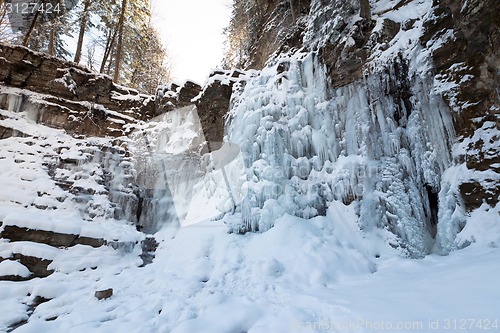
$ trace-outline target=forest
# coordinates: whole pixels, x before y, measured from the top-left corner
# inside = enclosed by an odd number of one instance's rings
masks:
[[[44,52],[57,57],[79,63],[97,72],[112,76],[115,82],[135,88],[145,93],[154,94],[159,83],[168,81],[170,74],[170,68],[167,52],[156,29],[151,25],[151,5],[149,0],[41,0],[32,2],[11,0],[7,1],[1,0],[0,5],[0,42],[22,45],[36,51]]]

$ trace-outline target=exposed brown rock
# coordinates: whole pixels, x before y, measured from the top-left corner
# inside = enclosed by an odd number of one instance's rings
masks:
[[[195,83],[188,81],[182,86],[174,84],[164,87],[160,90],[156,99],[157,114],[161,114],[172,110],[190,105],[196,105],[206,141],[210,144],[210,150],[215,150],[219,148],[224,136],[224,118],[229,108],[232,91],[233,83],[240,81],[240,77],[243,73],[237,70],[228,71],[224,70],[216,70],[208,78],[208,83],[202,91],[200,86]]]
[[[186,81],[182,86],[172,83],[169,85],[161,87],[157,94],[156,99],[155,107],[156,107],[155,115],[159,115],[172,110],[194,104],[193,99],[199,95],[201,91],[202,87],[196,83],[190,81]]]
[[[195,83],[191,81],[186,81],[184,85],[181,87],[179,91],[178,100],[183,103],[187,103],[188,104],[193,102],[192,100],[197,96],[198,96],[200,92],[202,87],[196,83]]]
[[[155,111],[154,100],[152,96],[140,94],[135,90],[114,84],[109,76],[93,73],[89,70],[74,63],[65,61],[42,53],[35,52],[23,47],[4,44],[0,44],[0,82],[7,86],[25,89],[34,92],[46,94],[35,99],[27,97],[22,103],[31,103],[39,115],[39,122],[48,126],[65,129],[69,134],[80,134],[102,136],[119,136],[124,134],[123,125],[134,120],[146,120],[154,116]],[[113,115],[108,114],[105,110],[114,111]]]
[[[91,238],[78,235],[58,233],[50,231],[29,229],[22,227],[7,225],[0,234],[0,237],[12,241],[28,241],[46,244],[55,247],[70,247],[78,244],[91,246],[94,247],[99,247],[105,244],[105,240],[101,239]]]
[[[201,96],[196,102],[198,113],[205,137],[206,141],[210,143],[210,149],[215,150],[219,148],[224,136],[224,117],[228,111],[231,97],[233,84],[237,81],[241,73],[237,71],[219,71],[212,73],[212,77],[220,77],[207,86],[206,86]]]
[[[270,57],[274,52],[285,52],[291,49],[298,49],[302,47],[302,36],[304,29],[304,22],[299,19],[309,13],[311,0],[295,0],[283,1],[273,0],[265,1],[259,0],[256,8],[258,12],[254,13],[252,19],[256,21],[254,25],[256,30],[252,32],[252,40],[249,41],[251,46],[251,56],[245,67],[247,69],[262,69]]]
[[[99,300],[106,299],[110,298],[113,294],[113,290],[114,289],[110,288],[109,289],[98,291],[95,292],[95,297]]]
[[[360,17],[364,19],[369,19],[370,17],[370,5],[368,0],[360,0]]]
[[[490,180],[485,182],[481,183],[475,181],[467,182],[460,184],[459,189],[464,203],[468,212],[478,208],[484,203],[494,207],[498,202],[498,193],[500,193],[500,184],[499,184],[492,180]]]
[[[355,44],[350,45],[346,42],[342,43],[328,43],[319,50],[319,57],[327,66],[329,76],[333,87],[339,87],[356,81],[362,79],[362,67],[365,63],[369,55],[369,51],[368,44],[370,37],[371,30],[375,27],[375,22],[371,20],[364,20],[356,22],[352,35]]]
[[[478,0],[466,1],[443,0],[434,2],[434,18],[426,23],[426,31],[421,41],[424,45],[430,41],[443,37],[445,33],[451,29],[454,37],[445,41],[432,55],[439,79],[449,83],[455,83],[457,87],[444,93],[444,97],[450,106],[457,135],[461,140],[470,139],[470,143],[466,150],[466,164],[469,169],[478,171],[491,170],[498,173],[500,171],[493,165],[499,162],[500,151],[490,142],[485,142],[480,134],[493,128],[487,124],[496,124],[496,130],[500,129],[500,103],[498,94],[500,82],[500,19],[500,2],[493,0]],[[467,210],[472,210],[478,207],[484,202],[494,205],[498,202],[500,194],[500,173],[497,178],[488,182],[479,182],[472,180],[460,185],[460,191]]]
[[[0,126],[0,139],[3,139],[8,138],[14,136],[13,133],[14,132],[13,129]]]

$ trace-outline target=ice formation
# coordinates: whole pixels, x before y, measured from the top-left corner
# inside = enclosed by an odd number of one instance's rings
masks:
[[[400,244],[413,256],[423,256],[433,248],[439,216],[442,220],[449,219],[445,215],[456,202],[443,186],[441,176],[450,165],[450,153],[453,131],[449,110],[438,95],[432,94],[432,78],[412,70],[412,65],[397,57],[359,82],[334,89],[329,88],[325,70],[314,53],[297,53],[287,57],[283,57],[263,70],[258,77],[251,80],[235,95],[227,126],[227,139],[242,147],[247,176],[246,186],[248,193],[241,205],[244,222],[237,231],[265,231],[272,227],[274,221],[285,213],[305,218],[323,215],[331,201],[342,201],[347,204],[355,202],[362,227],[366,229],[377,227],[387,228],[401,238]],[[442,207],[438,207],[438,194],[442,188],[441,199]],[[405,94],[395,95],[396,88]]]

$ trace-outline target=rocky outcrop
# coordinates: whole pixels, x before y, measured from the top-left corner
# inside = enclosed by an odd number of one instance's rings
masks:
[[[15,225],[4,225],[0,233],[0,238],[9,243],[3,243],[0,252],[0,262],[7,261],[12,261],[17,262],[27,268],[29,272],[26,276],[12,275],[4,275],[0,274],[0,280],[15,281],[23,281],[38,277],[41,278],[46,277],[54,273],[54,269],[50,269],[49,265],[53,262],[54,254],[58,252],[60,248],[66,248],[78,245],[90,246],[96,248],[105,245],[105,240],[67,233],[58,232],[43,230],[32,229]],[[29,244],[33,243],[43,245],[42,250],[32,250]]]
[[[57,264],[53,267],[49,267],[55,259],[66,251],[100,251],[96,249],[106,246],[129,253],[134,246],[136,240],[125,239],[118,235],[114,235],[93,223],[98,219],[106,222],[102,224],[106,228],[112,223],[118,223],[119,228],[128,228],[135,232],[136,212],[139,200],[135,194],[130,160],[125,152],[119,145],[120,141],[109,138],[76,138],[45,126],[29,122],[23,117],[30,116],[30,110],[23,110],[21,114],[0,110],[4,118],[2,124],[14,132],[17,125],[25,129],[24,137],[14,136],[0,141],[0,169],[2,169],[0,201],[0,240],[0,262],[4,263],[0,273],[0,280],[22,281],[51,275],[57,268]],[[93,268],[93,263],[84,264],[79,269]],[[13,189],[12,194],[5,192],[5,187]]]
[[[52,260],[44,259],[33,256],[29,256],[19,253],[13,253],[10,257],[6,258],[0,257],[0,262],[8,260],[17,262],[29,269],[30,275],[25,277],[17,275],[0,275],[0,281],[23,281],[28,280],[34,278],[43,278],[48,276],[55,272],[47,267],[52,263]]]
[[[79,244],[94,247],[99,247],[105,244],[104,240],[77,235],[41,230],[37,230],[10,225],[5,227],[0,233],[0,237],[12,241],[28,241],[46,244],[55,247],[67,247],[74,246]]]
[[[298,49],[303,47],[302,39],[306,27],[304,18],[308,15],[312,0],[299,0],[281,1],[273,0],[271,1],[257,1],[257,6],[254,6],[255,13],[250,12],[252,24],[250,31],[250,56],[247,62],[246,69],[262,69],[273,53],[285,53],[292,49]]]
[[[462,198],[468,211],[478,208],[483,202],[495,206],[499,200],[500,194],[500,123],[500,21],[500,2],[493,0],[455,1],[445,0],[443,1],[434,1],[434,16],[427,22],[426,32],[421,41],[425,45],[440,39],[445,41],[432,54],[435,66],[437,82],[448,89],[443,89],[443,96],[452,110],[454,126],[462,147],[457,158],[465,162],[467,169],[473,172],[470,180],[465,180],[459,187]],[[490,170],[490,176],[485,179],[478,172]]]
[[[240,82],[244,73],[237,70],[229,71],[218,70],[211,73],[207,83],[198,99],[196,101],[196,105],[206,141],[210,144],[210,150],[214,150],[219,149],[224,137],[224,118],[229,109],[233,86],[236,82]]]
[[[19,97],[16,108],[30,109],[36,114],[36,118],[39,123],[56,128],[61,128],[72,134],[95,136],[122,136],[125,132],[123,124],[151,118],[154,114],[154,97],[143,95],[132,89],[120,86],[112,82],[109,76],[94,73],[89,70],[74,63],[65,61],[42,53],[35,52],[23,47],[4,44],[0,44],[0,87],[4,86],[22,89],[32,92],[31,94],[24,94],[20,92],[13,92]],[[8,89],[0,89],[0,107],[6,109],[6,101],[12,92]]]
[[[181,86],[173,83],[159,88],[156,99],[156,114],[158,115],[183,107],[190,105],[196,106],[205,137],[210,146],[209,150],[215,150],[219,148],[224,136],[224,117],[229,109],[233,86],[237,82],[242,82],[247,74],[238,70],[215,70],[210,74],[203,88],[192,81],[187,81]]]
[[[294,13],[294,6],[300,1],[266,2],[267,9],[261,18],[263,35],[274,36],[296,36],[290,39],[247,38],[249,52],[248,69],[257,64],[264,68],[257,79],[248,83],[240,96],[230,114],[235,120],[228,129],[238,128],[231,138],[254,160],[253,171],[258,185],[252,194],[257,199],[241,204],[251,208],[242,214],[246,224],[239,231],[263,231],[270,227],[269,222],[280,206],[271,204],[272,200],[282,200],[287,193],[278,195],[262,186],[263,182],[274,181],[278,188],[286,179],[272,179],[259,175],[261,165],[276,165],[268,153],[279,147],[281,155],[293,154],[292,161],[325,155],[335,165],[339,156],[352,157],[367,154],[366,158],[379,166],[373,185],[365,174],[333,182],[348,184],[335,199],[350,204],[355,201],[360,205],[359,218],[366,227],[374,223],[389,230],[402,240],[399,244],[415,256],[423,256],[435,248],[445,253],[458,247],[455,237],[467,224],[467,213],[483,205],[495,206],[500,198],[499,64],[498,60],[499,20],[499,4],[494,1],[416,1],[312,0],[303,2],[307,8]],[[305,186],[289,198],[300,208],[290,205],[286,210],[305,218],[324,213],[323,206],[329,194],[316,195],[314,204],[300,205],[303,201],[297,200]],[[283,126],[287,119],[297,115],[292,109],[298,105],[307,111],[298,128],[293,128],[296,122]],[[320,140],[313,132],[333,124]],[[306,169],[302,181],[318,179]],[[300,131],[309,126],[313,129],[311,138]],[[238,141],[245,127],[252,134]],[[282,10],[281,20],[271,19],[278,10]],[[322,102],[311,108],[312,102],[300,104],[309,99]],[[250,17],[246,23],[251,26],[257,19]],[[311,160],[310,165],[319,170],[317,161]],[[272,119],[267,123],[261,121],[270,114]],[[305,141],[297,142],[292,139],[305,137]],[[325,149],[325,141],[332,145]],[[310,154],[307,149],[318,149]],[[364,186],[355,190],[362,181]]]
[[[155,115],[160,115],[166,112],[172,111],[172,110],[190,105],[194,103],[193,99],[199,95],[202,89],[202,87],[196,83],[191,81],[186,81],[184,84],[180,85],[173,83],[159,87],[157,93],[155,105]]]

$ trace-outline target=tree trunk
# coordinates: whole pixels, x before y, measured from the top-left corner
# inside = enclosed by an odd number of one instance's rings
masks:
[[[370,7],[369,0],[360,0],[360,17],[364,19],[370,19]]]
[[[100,73],[104,73],[105,69],[106,63],[113,49],[116,36],[117,29],[113,30],[115,31],[110,31],[105,50],[100,69]]]
[[[48,48],[48,53],[53,56],[55,55],[55,28],[53,25],[50,29],[49,41]]]
[[[0,26],[3,26],[4,19],[5,21],[7,16],[7,11],[5,7],[1,7],[3,6],[3,0],[0,0]],[[5,28],[2,28],[0,32],[4,33]]]
[[[80,21],[80,26],[79,35],[78,39],[76,52],[75,55],[74,62],[79,63],[81,59],[81,57],[83,42],[84,37],[88,19],[88,12],[91,2],[91,0],[85,0],[84,5],[84,7]]]
[[[115,63],[114,82],[118,82],[122,57],[123,39],[124,18],[126,12],[127,0],[122,0],[122,4],[121,13],[119,20],[119,32],[117,48],[116,53]]]
[[[109,60],[107,65],[106,74],[110,75],[113,62],[113,55],[112,57],[110,53],[110,55]],[[112,49],[111,52],[114,52],[114,56],[116,57],[116,50]]]
[[[40,11],[36,11],[35,15],[29,28],[23,41],[23,46],[27,47],[30,39],[35,27],[39,17],[40,13]]]
[[[289,2],[291,10],[292,18],[295,23],[296,21],[296,12],[293,4],[293,0],[289,0]]]

